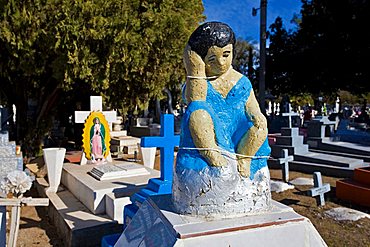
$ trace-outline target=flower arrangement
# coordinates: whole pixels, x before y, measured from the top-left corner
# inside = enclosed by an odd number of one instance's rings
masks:
[[[15,170],[9,173],[8,173],[6,177],[2,178],[0,178],[0,191],[6,195],[10,193],[12,193],[13,197],[19,198],[22,197],[25,192],[30,189],[34,180],[34,177],[30,175],[30,173],[26,171]]]

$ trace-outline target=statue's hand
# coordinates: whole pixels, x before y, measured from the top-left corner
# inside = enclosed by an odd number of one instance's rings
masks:
[[[250,175],[250,169],[251,159],[249,158],[240,158],[242,159],[238,159],[238,170],[241,176],[245,177],[249,177]]]
[[[223,155],[219,152],[213,151],[205,151],[205,156],[206,156],[209,163],[209,165],[217,167],[219,167],[227,165],[227,161]]]
[[[188,76],[191,76],[204,77],[206,76],[205,69],[205,64],[201,57],[195,52],[191,50],[190,46],[188,45],[187,45],[184,51],[183,57],[185,66],[187,73]]]

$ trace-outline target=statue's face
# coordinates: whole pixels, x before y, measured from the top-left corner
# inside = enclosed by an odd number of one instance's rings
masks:
[[[219,76],[225,73],[231,67],[232,63],[233,56],[232,55],[233,48],[232,44],[229,44],[222,48],[215,46],[210,47],[204,59],[206,72],[207,76]]]

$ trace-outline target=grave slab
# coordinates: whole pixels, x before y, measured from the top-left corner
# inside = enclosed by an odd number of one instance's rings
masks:
[[[328,165],[352,168],[360,167],[364,166],[364,164],[363,160],[356,159],[338,156],[319,153],[311,152],[308,153],[304,155],[298,154],[294,154],[294,159],[297,161],[309,162]]]
[[[341,207],[337,207],[339,208],[335,208],[325,211],[324,214],[338,221],[356,221],[363,218],[367,218],[370,219],[370,215],[357,210]]]
[[[100,181],[116,179],[120,178],[137,176],[144,175],[149,175],[150,173],[148,170],[143,167],[143,165],[137,164],[131,162],[121,161],[123,162],[115,163],[111,163],[103,164],[96,166],[92,167],[94,168],[88,173]]]
[[[47,208],[48,214],[53,225],[56,226],[58,234],[63,238],[64,246],[71,247],[84,246],[88,247],[99,246],[103,236],[109,233],[117,233],[122,232],[122,226],[105,214],[95,215],[88,209],[74,196],[71,193],[60,186],[60,191],[56,193],[46,193],[45,189],[49,186],[47,182],[44,178],[37,178],[35,184],[38,192],[41,197],[49,198],[50,202],[48,209]]]
[[[306,218],[296,213],[289,207],[274,201],[270,211],[254,215],[247,215],[226,219],[214,219],[175,214],[172,210],[170,196],[155,196],[145,201],[133,219],[132,222],[125,230],[118,240],[115,246],[139,246],[140,243],[155,246],[245,246],[247,242],[251,246],[271,246],[272,238],[275,246],[301,246],[303,242],[308,246],[327,246],[310,221]],[[102,246],[110,246],[104,243]]]
[[[358,143],[354,143],[341,141],[335,141],[334,138],[324,137],[326,138],[311,138],[307,142],[313,151],[323,151],[334,152],[335,155],[355,158],[358,159],[362,159],[367,162],[370,162],[370,146],[363,145]]]
[[[291,184],[296,185],[308,185],[313,186],[314,184],[313,178],[308,178],[301,177],[294,179],[290,181]]]
[[[316,171],[320,171],[323,175],[330,176],[342,178],[348,178],[352,176],[354,171],[354,169],[353,168],[343,167],[328,165],[317,163],[306,162],[298,161],[294,160],[289,162],[289,169],[292,171],[297,171],[305,173],[309,173],[311,174]],[[281,165],[279,163],[277,159],[270,159],[269,158],[268,163],[269,168],[277,169],[281,169]]]
[[[62,184],[94,214],[98,214],[105,213],[106,208],[105,205],[105,195],[109,193],[120,193],[126,196],[130,196],[146,186],[149,179],[159,177],[159,172],[148,168],[146,168],[150,174],[103,181],[99,181],[87,173],[93,169],[92,165],[81,166],[77,164],[65,163],[63,167],[62,178]]]

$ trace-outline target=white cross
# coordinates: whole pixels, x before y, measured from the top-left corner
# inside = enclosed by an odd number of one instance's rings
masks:
[[[282,177],[284,182],[289,182],[289,161],[293,161],[293,156],[289,156],[288,153],[288,149],[282,149],[281,152],[281,158],[278,159],[279,164],[283,165],[282,166]]]
[[[20,219],[21,209],[22,206],[48,206],[49,204],[49,199],[47,198],[34,198],[28,197],[30,198],[0,198],[0,206],[3,210],[6,206],[10,206],[12,207],[11,212],[11,222],[9,235],[8,246],[12,247],[16,247],[16,244],[18,235]],[[6,228],[5,224],[1,224],[0,227],[2,232]],[[4,247],[5,245],[5,239],[1,239],[0,242]],[[5,215],[1,216],[5,218]]]
[[[75,111],[75,123],[84,123],[86,119],[92,111],[101,111],[105,117],[110,126],[110,130],[112,130],[112,122],[116,121],[117,116],[116,111],[102,111],[102,97],[100,96],[90,96],[90,111]]]
[[[323,184],[322,181],[321,173],[319,172],[314,172],[313,176],[314,180],[314,188],[310,188],[312,189],[308,190],[308,194],[313,197],[316,197],[316,201],[318,206],[323,206],[325,205],[325,201],[324,194],[330,191],[331,189],[330,184],[326,183],[327,184]]]
[[[289,128],[292,128],[292,117],[295,116],[299,116],[299,114],[295,112],[292,112],[291,109],[291,105],[289,102],[288,112],[286,113],[282,113],[282,116],[285,116],[289,117]]]

